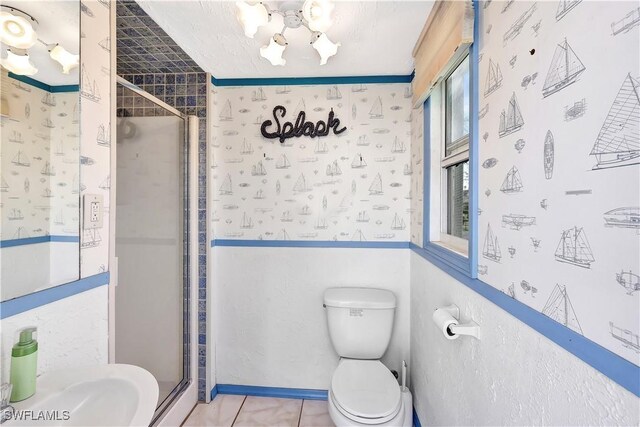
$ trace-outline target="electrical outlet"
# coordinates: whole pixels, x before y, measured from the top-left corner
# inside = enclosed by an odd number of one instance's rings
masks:
[[[87,230],[92,229],[102,228],[103,224],[103,196],[95,194],[85,194],[83,197],[83,229]]]

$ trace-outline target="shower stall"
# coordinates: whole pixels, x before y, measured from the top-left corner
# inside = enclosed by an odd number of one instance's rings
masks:
[[[115,255],[117,259],[117,278],[112,312],[114,319],[113,334],[114,362],[141,366],[153,374],[159,383],[159,397],[153,423],[158,425],[182,399],[196,404],[197,369],[195,365],[195,312],[192,281],[198,276],[192,272],[197,257],[192,258],[192,247],[197,243],[197,232],[192,234],[193,226],[197,226],[197,219],[190,216],[198,211],[190,206],[192,188],[197,179],[197,161],[192,160],[197,148],[198,118],[186,116],[174,108],[119,77],[117,81],[117,136],[115,177],[116,189],[116,202]]]

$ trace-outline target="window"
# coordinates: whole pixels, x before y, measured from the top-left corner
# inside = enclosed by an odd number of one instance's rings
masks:
[[[442,190],[441,198],[442,220],[440,238],[441,243],[465,254],[468,250],[469,226],[469,127],[470,83],[469,58],[467,55],[443,82],[443,95],[444,137],[440,163],[442,170]]]

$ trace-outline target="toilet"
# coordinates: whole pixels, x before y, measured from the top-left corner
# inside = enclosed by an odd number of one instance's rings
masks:
[[[334,348],[341,358],[338,366],[333,374],[328,394],[329,414],[336,427],[357,426],[385,426],[412,427],[412,397],[408,389],[403,390],[392,373],[380,360],[387,349],[392,334],[396,304],[395,294],[387,290],[367,288],[330,288],[325,291],[324,300],[330,337]]]

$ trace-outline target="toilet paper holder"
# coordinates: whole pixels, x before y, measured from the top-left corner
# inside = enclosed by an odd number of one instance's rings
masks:
[[[452,324],[447,327],[447,334],[452,338],[463,335],[475,337],[476,339],[480,339],[480,327],[474,320],[469,320],[468,322],[461,324]],[[457,320],[461,319],[460,318],[460,310],[458,306],[453,304],[438,309],[448,312],[451,316]]]

